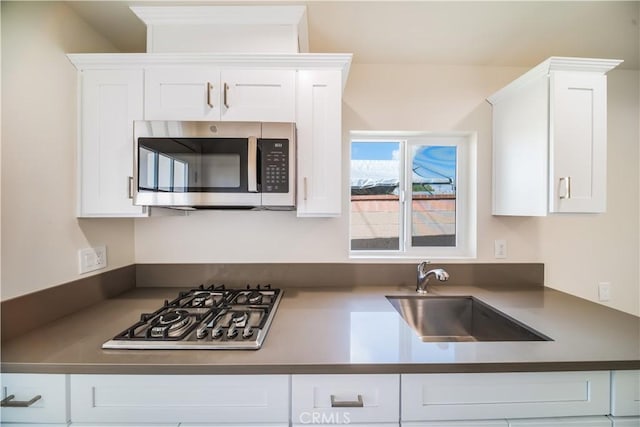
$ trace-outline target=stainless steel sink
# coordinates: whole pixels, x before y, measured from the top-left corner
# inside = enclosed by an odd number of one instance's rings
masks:
[[[407,323],[418,335],[424,342],[502,341],[550,341],[551,339],[479,300],[469,296],[411,296],[401,297],[387,296],[388,300]]]

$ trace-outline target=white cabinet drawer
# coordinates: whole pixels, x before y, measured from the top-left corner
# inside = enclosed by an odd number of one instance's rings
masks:
[[[42,425],[51,424],[61,424],[66,425],[69,419],[68,404],[68,379],[66,375],[60,374],[1,374],[1,394],[3,399],[11,395],[15,396],[13,401],[29,401],[40,394],[41,398],[28,407],[0,407],[0,419],[3,423],[38,423]]]
[[[554,418],[531,419],[513,420],[509,420],[509,427],[565,427],[563,426],[572,427],[611,427],[611,420],[605,416],[600,416],[598,417],[576,417]]]
[[[289,385],[288,376],[284,375],[231,376],[225,375],[165,375],[161,376],[127,375],[110,376],[106,375],[71,375],[71,417],[73,422],[82,423],[104,422],[139,423],[177,423],[184,422],[222,424],[226,422],[261,422],[266,423],[287,422],[289,415]]]
[[[402,375],[402,397],[401,412],[403,421],[443,420],[460,419],[491,419],[572,416],[603,415],[609,414],[609,380],[610,376],[608,371],[587,372],[489,373],[459,374],[414,374]]]
[[[611,414],[614,416],[631,416],[640,415],[640,371],[637,370],[633,371],[612,371],[611,378]]]
[[[613,427],[640,427],[640,417],[611,417]]]
[[[398,424],[399,418],[399,375],[292,375],[292,421],[293,425],[318,424],[353,424],[373,422],[378,423],[393,423]]]
[[[411,422],[403,422],[401,427],[508,427],[508,423],[507,420],[462,420],[458,421],[433,421]]]

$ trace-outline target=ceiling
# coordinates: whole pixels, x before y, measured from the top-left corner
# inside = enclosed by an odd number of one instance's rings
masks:
[[[180,2],[170,1],[72,1],[66,2],[93,27],[107,38],[122,52],[145,52],[145,25],[128,9],[130,5],[175,5],[260,4],[303,4],[307,6],[310,51],[316,53],[354,53],[354,63],[383,63],[452,65],[533,66],[550,56],[569,56],[618,59],[625,61],[621,68],[640,69],[640,1],[615,2],[611,1],[502,1],[494,2],[472,1],[288,1]]]

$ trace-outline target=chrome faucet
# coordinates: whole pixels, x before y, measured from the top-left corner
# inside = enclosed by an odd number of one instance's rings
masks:
[[[417,270],[417,283],[416,292],[423,294],[428,294],[428,284],[431,276],[435,276],[436,279],[442,282],[446,282],[449,278],[449,274],[443,269],[439,268],[425,271],[427,266],[430,263],[427,261],[423,261],[418,265]]]

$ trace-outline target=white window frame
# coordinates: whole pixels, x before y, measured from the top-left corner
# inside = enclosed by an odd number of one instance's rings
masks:
[[[400,193],[400,213],[402,217],[400,235],[400,250],[351,250],[351,208],[349,208],[349,233],[348,237],[349,257],[356,259],[360,258],[421,259],[465,259],[476,258],[477,246],[477,133],[457,131],[445,132],[404,132],[382,131],[350,131],[349,158],[350,165],[352,142],[400,142],[400,158],[404,160],[400,162],[400,179],[403,186]],[[411,219],[410,197],[412,189],[411,179],[407,179],[407,171],[411,171],[410,147],[415,145],[457,146],[456,207],[456,247],[412,247],[411,242]],[[348,191],[348,206],[351,206],[350,191]],[[349,178],[351,173],[349,166]]]

